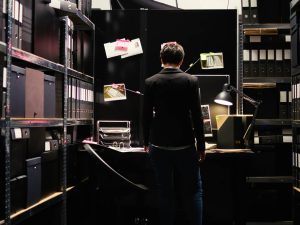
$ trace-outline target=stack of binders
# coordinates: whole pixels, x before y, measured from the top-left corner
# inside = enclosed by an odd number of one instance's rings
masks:
[[[252,35],[246,36],[244,43],[245,47],[243,51],[243,69],[244,77],[289,77],[291,74],[291,53],[290,46],[291,36],[288,34],[282,34],[270,35],[266,33],[259,35],[255,32],[260,32],[255,30],[250,31],[254,34]]]
[[[249,24],[250,23],[257,23],[258,21],[258,13],[257,0],[242,0],[242,7],[243,23]]]
[[[293,167],[292,168],[294,178],[295,176],[294,182],[294,186],[298,188],[300,188],[300,135],[296,135],[296,142],[293,148],[293,155],[292,159],[293,163],[292,162]]]
[[[75,78],[69,77],[68,80],[68,118],[89,119],[93,118],[93,105],[94,99],[93,84]]]

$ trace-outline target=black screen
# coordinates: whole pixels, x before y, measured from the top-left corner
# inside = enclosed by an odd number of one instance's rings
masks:
[[[217,129],[216,122],[216,115],[227,114],[229,114],[229,108],[226,106],[220,105],[214,102],[214,99],[222,90],[224,83],[230,83],[230,80],[229,75],[202,75],[198,74],[200,75],[195,75],[198,79],[201,97],[201,105],[205,105],[208,104],[210,109],[210,114],[212,125],[212,129]]]

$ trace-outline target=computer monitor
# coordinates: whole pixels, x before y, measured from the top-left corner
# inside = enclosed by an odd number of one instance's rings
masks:
[[[229,114],[230,110],[228,106],[224,106],[216,103],[215,104],[214,99],[223,87],[224,83],[230,83],[230,76],[228,75],[216,75],[212,74],[206,75],[198,74],[196,75],[192,75],[197,77],[198,79],[201,97],[201,105],[208,105],[209,107],[210,116],[211,120],[211,126],[213,131],[218,129],[217,128],[216,119],[216,115],[225,114]]]

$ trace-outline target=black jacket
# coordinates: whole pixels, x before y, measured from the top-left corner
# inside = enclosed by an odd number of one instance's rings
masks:
[[[198,79],[186,73],[179,69],[169,68],[171,69],[165,69],[145,80],[144,102],[143,113],[144,145],[149,145],[151,143],[158,146],[173,147],[191,145],[195,143],[195,137],[197,141],[197,151],[205,151],[205,144],[203,128],[203,120],[201,110],[200,94],[198,84]]]

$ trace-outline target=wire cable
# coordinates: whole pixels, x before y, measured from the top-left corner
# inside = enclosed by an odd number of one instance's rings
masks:
[[[104,165],[111,171],[125,181],[130,184],[140,189],[145,190],[149,190],[149,188],[142,184],[137,184],[131,181],[119,173],[115,170],[99,156],[95,151],[90,145],[91,144],[84,144],[83,146],[85,150],[86,150],[92,154]]]

